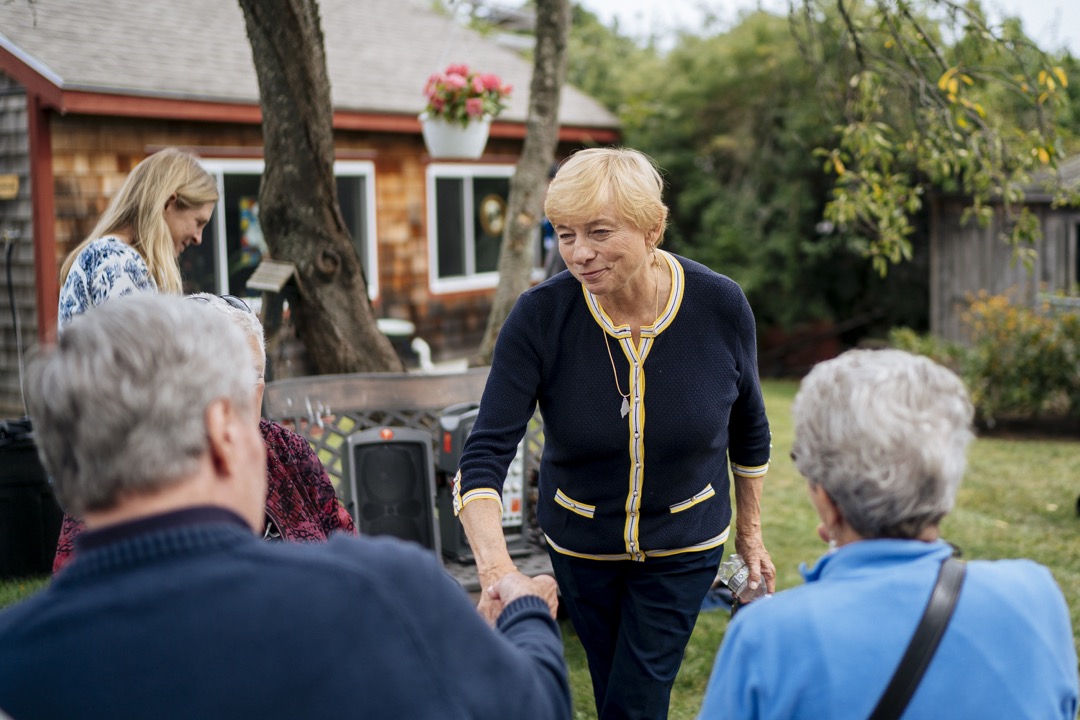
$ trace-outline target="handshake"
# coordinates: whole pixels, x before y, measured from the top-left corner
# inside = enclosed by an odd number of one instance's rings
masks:
[[[531,577],[515,570],[502,575],[492,583],[484,586],[478,608],[481,615],[493,628],[504,608],[520,597],[531,595],[538,596],[547,603],[552,617],[556,617],[558,605],[558,590],[556,580],[548,574]]]

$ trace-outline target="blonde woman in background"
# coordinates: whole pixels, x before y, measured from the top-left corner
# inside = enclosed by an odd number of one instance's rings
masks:
[[[182,286],[178,257],[188,246],[201,244],[202,230],[208,223],[219,196],[216,181],[200,164],[196,155],[170,147],[149,156],[135,167],[90,234],[66,258],[61,268],[58,319],[58,332],[62,332],[74,317],[113,298],[141,291],[181,294]]]

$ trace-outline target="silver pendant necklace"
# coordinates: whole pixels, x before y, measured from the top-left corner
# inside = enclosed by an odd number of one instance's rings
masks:
[[[607,333],[601,328],[612,369],[617,391],[622,398],[620,409],[621,418],[625,418],[630,413],[630,406],[629,402],[630,392],[623,393],[621,387],[613,358]],[[659,260],[654,258],[656,293],[654,301],[654,317],[653,324],[654,326],[659,316],[659,275],[660,269]]]

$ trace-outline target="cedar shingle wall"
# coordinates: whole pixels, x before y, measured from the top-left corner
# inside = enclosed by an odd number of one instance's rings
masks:
[[[19,194],[14,200],[0,200],[0,233],[7,233],[0,243],[0,417],[21,417],[24,413],[20,390],[18,357],[15,326],[10,303],[6,264],[7,238],[14,235],[11,259],[11,274],[24,352],[35,342],[37,332],[29,168],[29,145],[27,123],[27,102],[25,90],[0,73],[0,174],[15,174],[19,179]]]
[[[356,157],[358,153],[374,153],[379,284],[380,296],[376,302],[376,314],[413,321],[437,358],[473,353],[480,343],[490,306],[492,290],[433,296],[428,289],[425,153],[420,136],[351,132],[339,132],[336,145],[340,158]],[[61,264],[66,253],[91,231],[99,216],[132,167],[146,156],[148,148],[176,145],[200,148],[204,157],[216,157],[211,148],[223,148],[218,157],[235,156],[236,148],[261,148],[261,133],[258,126],[176,122],[78,116],[54,117],[52,127],[56,203],[57,263]],[[487,153],[512,159],[520,152],[521,141],[492,138]]]

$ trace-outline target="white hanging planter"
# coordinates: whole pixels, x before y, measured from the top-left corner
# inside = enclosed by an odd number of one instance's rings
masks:
[[[429,154],[434,158],[447,159],[478,159],[483,153],[488,137],[492,118],[488,116],[470,122],[465,126],[447,122],[440,118],[429,117],[426,112],[419,116],[422,126],[423,138]]]

